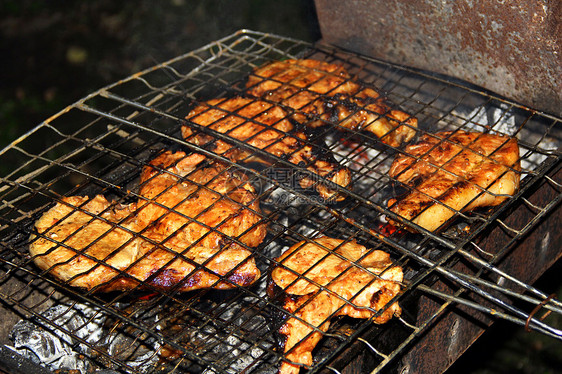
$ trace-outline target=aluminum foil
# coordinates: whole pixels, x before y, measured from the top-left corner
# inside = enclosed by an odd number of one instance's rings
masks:
[[[105,352],[109,355],[125,363],[129,368],[136,371],[145,372],[156,364],[159,345],[153,341],[143,339],[127,334],[121,329],[113,327],[108,316],[98,309],[82,304],[63,305],[59,304],[41,313],[41,318],[35,318],[28,320],[22,320],[15,324],[9,336],[14,346],[6,346],[24,357],[53,371],[70,371],[82,373],[101,373],[102,367],[112,368],[111,361],[99,352]],[[48,320],[54,325],[60,326],[60,330],[42,321]]]

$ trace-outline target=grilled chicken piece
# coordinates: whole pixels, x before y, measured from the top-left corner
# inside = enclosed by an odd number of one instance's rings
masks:
[[[198,125],[205,126],[249,145],[265,151],[273,156],[285,158],[293,164],[305,167],[312,173],[343,187],[347,187],[351,181],[351,176],[348,169],[339,165],[327,151],[321,152],[320,148],[307,143],[307,138],[304,133],[297,131],[282,108],[264,101],[239,97],[227,99],[214,99],[201,104],[191,111],[187,119]],[[234,161],[250,162],[255,161],[267,163],[269,161],[248,150],[240,148],[230,142],[218,139],[195,131],[187,125],[182,127],[182,135],[189,142],[205,147]],[[307,176],[300,180],[302,188],[309,188],[314,186],[323,197],[331,199],[342,200],[344,197],[313,177]]]
[[[206,158],[198,153],[186,157],[184,152],[174,153],[167,151],[153,160],[142,170],[139,193],[142,198],[137,202],[136,223],[141,230],[145,229],[144,235],[170,246],[185,247],[191,243],[208,248],[221,248],[231,244],[233,238],[250,247],[256,247],[263,241],[266,231],[259,215],[259,203],[254,189],[241,174],[227,169],[225,165],[218,163],[212,163],[204,167],[196,167]]]
[[[478,132],[447,131],[421,137],[419,142],[406,147],[405,152],[397,157],[390,168],[389,175],[407,186],[409,191],[406,195],[397,199],[390,199],[388,203],[391,211],[429,231],[436,231],[459,211],[470,211],[478,207],[495,206],[500,204],[516,192],[519,186],[520,176],[519,148],[516,139],[498,135],[486,134]]]
[[[98,195],[92,199],[85,197],[76,196],[66,197],[43,215],[35,224],[36,229],[42,236],[31,236],[30,252],[35,263],[43,270],[47,270],[56,277],[74,286],[90,289],[98,285],[108,283],[119,275],[119,271],[123,271],[141,255],[140,241],[126,225],[116,226],[134,212],[136,204],[124,205],[113,205],[102,196]]]
[[[293,118],[302,123],[312,127],[320,127],[330,122],[335,123],[344,128],[371,132],[385,143],[395,147],[412,139],[416,133],[417,119],[399,110],[392,109],[379,93],[352,80],[347,71],[340,65],[309,59],[276,61],[256,69],[250,76],[246,85],[249,94],[274,102],[279,103],[294,110]]]
[[[283,346],[286,360],[281,363],[280,373],[298,373],[301,365],[312,365],[312,351],[329,327],[331,319],[338,316],[348,316],[356,318],[372,318],[375,323],[381,324],[402,313],[397,302],[389,303],[400,291],[403,274],[401,267],[393,265],[388,253],[378,250],[369,250],[353,241],[349,242],[329,237],[321,237],[311,242],[303,241],[294,245],[276,260],[281,264],[272,270],[268,287],[268,295],[282,305],[285,310],[291,314],[279,330],[284,339]],[[376,317],[378,311],[383,311]]]
[[[227,240],[228,235],[249,246],[257,246],[265,237],[265,227],[260,222],[258,203],[251,187],[240,177],[233,173],[228,173],[220,163],[201,168],[197,167],[204,157],[196,154],[186,157],[184,152],[165,152],[143,169],[139,201],[128,205],[113,204],[100,195],[93,198],[74,196],[65,198],[44,214],[36,223],[36,230],[43,235],[31,237],[30,252],[37,266],[73,286],[103,292],[132,289],[141,284],[163,289],[174,287],[184,291],[210,287],[223,289],[251,285],[260,275],[249,250]]]

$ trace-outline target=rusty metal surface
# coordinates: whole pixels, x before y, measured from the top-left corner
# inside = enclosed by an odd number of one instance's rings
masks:
[[[373,0],[315,0],[316,8],[323,40],[331,44],[388,61],[455,77],[485,88],[535,109],[541,110],[558,116],[562,115],[562,2],[555,0],[523,0],[503,1],[445,0],[395,1]]]

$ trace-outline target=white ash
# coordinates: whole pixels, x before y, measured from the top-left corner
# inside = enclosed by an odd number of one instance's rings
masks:
[[[283,188],[279,188],[270,189],[267,198],[263,201],[266,203],[270,203],[278,207],[298,207],[310,204],[310,200],[314,198],[315,196],[306,197],[306,198],[298,196]],[[298,186],[292,186],[290,187],[299,189],[302,187]]]
[[[350,141],[343,141],[332,135],[328,135],[328,141],[329,147],[333,152],[335,158],[339,164],[348,168],[353,173],[353,179],[351,189],[357,194],[371,198],[378,198],[378,192],[389,184],[390,179],[386,176],[395,157],[389,156],[388,149],[378,149],[371,146]]]
[[[501,104],[499,108],[477,107],[466,116],[471,119],[467,124],[467,128],[477,131],[483,131],[482,127],[492,128],[492,133],[499,133],[510,136],[514,136],[516,132],[517,128],[515,116],[511,113],[505,104]]]
[[[381,173],[385,170],[388,165],[385,165],[383,161],[388,157],[386,153],[378,149],[356,142],[343,142],[337,139],[334,139],[332,135],[328,135],[327,141],[338,164],[346,167],[353,171],[362,171],[367,167],[378,165],[382,165]]]
[[[258,347],[251,347],[248,343],[242,342],[237,338],[233,336],[229,336],[222,343],[222,347],[231,347],[223,351],[223,360],[226,356],[230,359],[234,359],[234,360],[225,372],[234,374],[239,373],[250,366],[263,355],[265,351]],[[205,374],[215,374],[217,372],[210,368],[209,368],[202,372]],[[277,371],[273,367],[270,373],[274,373]],[[216,349],[217,353],[219,353],[220,349]],[[263,371],[261,372],[264,374],[267,372]],[[232,347],[237,347],[233,349]]]
[[[155,338],[135,328],[126,327],[123,323],[117,322],[109,326],[111,333],[105,333],[99,344],[106,349],[111,358],[123,363],[141,373],[151,371],[159,361],[159,354],[161,346]],[[147,317],[142,317],[142,323],[152,325],[156,322],[157,314],[155,313]],[[104,362],[107,361],[106,366],[111,368],[117,365],[104,357],[100,357],[100,361]]]
[[[224,373],[238,373],[243,371],[260,360],[269,350],[273,349],[273,342],[268,338],[270,334],[268,322],[264,316],[258,313],[253,309],[248,307],[257,301],[253,298],[245,298],[245,302],[238,305],[229,305],[221,315],[217,316],[217,320],[225,321],[224,324],[229,326],[229,332],[211,323],[202,327],[194,326],[186,326],[185,329],[194,329],[188,334],[190,343],[197,347],[194,352],[208,362],[213,362],[222,367]],[[209,374],[216,373],[212,368],[208,368],[202,373]],[[264,374],[277,372],[273,367],[271,371],[259,371]],[[220,310],[221,306],[216,307]]]

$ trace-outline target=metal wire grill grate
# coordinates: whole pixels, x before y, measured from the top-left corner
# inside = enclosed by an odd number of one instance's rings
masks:
[[[459,306],[505,319],[561,340],[562,333],[535,317],[537,307],[560,314],[561,303],[502,269],[514,247],[558,208],[561,196],[560,163],[561,119],[542,114],[460,83],[356,55],[327,46],[311,46],[301,41],[244,30],[99,90],[53,116],[0,152],[0,157],[19,160],[0,182],[0,235],[0,294],[12,325],[21,318],[56,336],[63,350],[77,352],[85,366],[76,369],[106,368],[132,372],[235,372],[262,373],[275,372],[283,355],[276,347],[275,332],[280,326],[271,313],[278,308],[265,295],[267,272],[284,249],[301,241],[324,235],[358,242],[391,253],[393,263],[405,270],[404,292],[396,298],[403,308],[402,316],[378,327],[370,320],[336,319],[315,352],[315,363],[309,372],[317,372],[325,368],[337,372],[359,352],[376,371],[394,365],[446,311]],[[353,189],[341,191],[348,197],[339,203],[328,202],[300,188],[286,171],[299,168],[278,157],[269,167],[238,164],[183,140],[179,131],[194,104],[210,98],[232,96],[244,92],[244,81],[253,68],[272,60],[304,57],[343,64],[352,76],[383,91],[392,103],[418,119],[420,133],[462,129],[496,133],[519,138],[522,183],[516,195],[500,206],[471,213],[457,212],[455,223],[440,233],[424,232],[416,234],[382,232],[383,216],[393,216],[384,203],[393,191],[393,181],[386,172],[400,149],[384,146],[372,136],[354,131],[338,132],[328,129],[318,134],[327,140],[323,147],[352,171]],[[252,252],[262,275],[254,286],[227,291],[201,290],[181,294],[176,287],[164,290],[146,282],[144,288],[106,294],[76,289],[35,267],[27,249],[34,222],[64,196],[101,194],[123,205],[142,198],[138,190],[140,170],[163,149],[180,149],[197,151],[246,176],[255,189],[268,230],[265,240]],[[422,311],[420,295],[430,298],[436,307]],[[36,149],[36,138],[49,139],[51,147]],[[480,239],[494,233],[497,246]],[[239,237],[233,240],[244,246]],[[547,203],[539,197],[549,196]],[[527,215],[515,214],[522,209]]]

